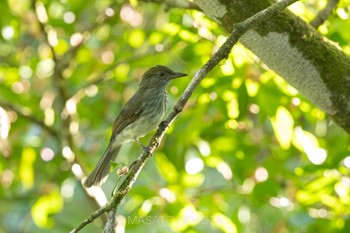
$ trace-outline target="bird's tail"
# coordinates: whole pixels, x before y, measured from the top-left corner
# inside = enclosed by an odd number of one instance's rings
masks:
[[[110,144],[98,162],[94,169],[90,174],[85,180],[83,184],[85,186],[84,187],[88,188],[92,186],[99,186],[103,183],[104,183],[107,178],[110,171],[110,161],[115,159],[116,156],[119,151],[120,147],[121,146],[116,146],[114,147]]]

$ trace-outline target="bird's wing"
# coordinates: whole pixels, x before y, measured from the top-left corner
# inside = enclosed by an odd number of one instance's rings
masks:
[[[136,93],[126,104],[123,108],[113,124],[111,140],[115,137],[116,134],[118,134],[130,124],[137,120],[141,115],[143,111],[142,106],[142,99],[139,93]]]

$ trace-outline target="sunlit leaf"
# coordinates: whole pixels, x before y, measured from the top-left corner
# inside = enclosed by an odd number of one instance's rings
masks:
[[[292,141],[293,135],[293,134],[294,121],[289,111],[283,107],[278,107],[275,117],[271,119],[271,121],[276,137],[276,138],[283,149],[289,149],[290,146]]]
[[[236,226],[232,221],[231,219],[224,215],[220,213],[215,213],[212,218],[213,220],[213,224],[217,227],[224,232],[229,233],[233,233],[237,232],[237,230]]]
[[[23,150],[20,167],[19,170],[20,174],[20,178],[24,187],[26,188],[30,188],[33,186],[34,178],[34,170],[33,166],[37,156],[36,153],[36,152],[33,148],[29,148],[29,147]]]
[[[141,46],[144,42],[145,36],[144,31],[135,29],[131,32],[130,33],[128,37],[128,41],[129,43],[132,47],[137,48]]]
[[[35,224],[42,228],[50,228],[54,226],[54,221],[51,216],[53,214],[57,213],[61,210],[63,206],[63,202],[62,198],[60,194],[56,189],[50,191],[48,194],[41,196],[34,204],[31,210],[31,213]]]

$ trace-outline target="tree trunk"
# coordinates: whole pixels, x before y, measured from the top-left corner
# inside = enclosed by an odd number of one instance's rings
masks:
[[[324,111],[339,125],[350,134],[350,59],[338,48],[309,25],[289,11],[286,10],[267,21],[259,25],[254,29],[249,31],[241,38],[240,42],[255,54],[270,68],[282,77],[315,105]],[[227,32],[231,32],[233,25],[266,8],[272,3],[268,0],[195,0],[196,4],[210,17],[220,24]]]

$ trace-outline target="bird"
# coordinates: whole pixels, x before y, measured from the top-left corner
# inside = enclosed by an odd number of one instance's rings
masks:
[[[166,88],[171,80],[182,77],[187,76],[187,74],[179,72],[176,72],[165,66],[158,65],[149,69],[143,74],[137,91],[127,102],[118,115],[115,120],[112,129],[112,133],[107,147],[93,170],[83,182],[84,187],[88,188],[92,186],[100,186],[104,183],[108,176],[110,171],[110,161],[113,161],[116,157],[122,145],[130,141],[134,141],[145,150],[149,149],[142,145],[138,139],[156,128],[161,122],[166,112],[167,104],[167,93]]]

